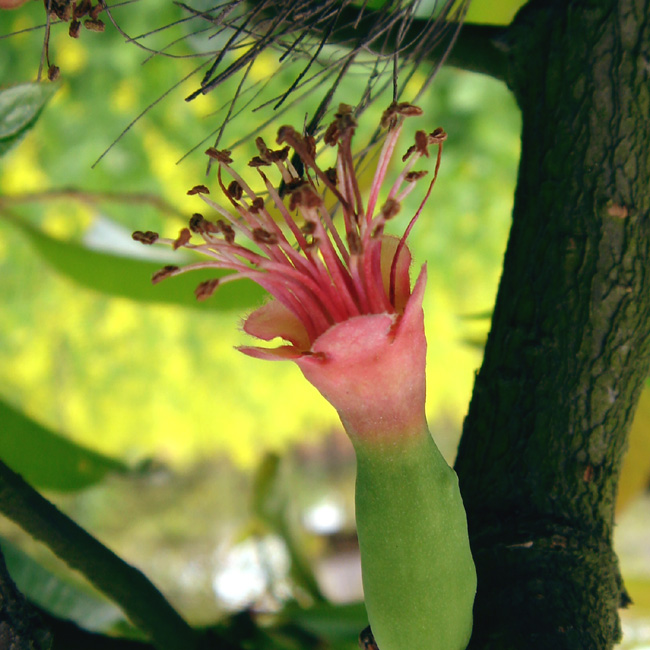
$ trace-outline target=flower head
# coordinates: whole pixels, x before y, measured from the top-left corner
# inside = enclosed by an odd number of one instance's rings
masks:
[[[426,349],[421,306],[426,274],[422,272],[412,292],[409,272],[411,257],[406,240],[427,199],[438,172],[445,131],[416,132],[415,142],[402,157],[405,166],[380,203],[384,181],[405,117],[422,114],[414,105],[393,103],[383,115],[382,125],[387,131],[368,197],[364,204],[355,169],[351,143],[357,124],[351,108],[343,103],[323,138],[326,145],[337,148],[336,166],[323,171],[316,161],[316,140],[301,135],[288,125],[279,129],[277,141],[282,149],[270,149],[260,137],[255,141],[259,152],[249,163],[260,176],[267,198],[256,192],[231,166],[230,152],[209,148],[206,152],[218,166],[218,183],[230,209],[208,198],[209,189],[201,184],[190,190],[216,211],[218,218],[212,221],[197,212],[175,240],[163,238],[152,232],[135,232],[133,238],[146,244],[161,243],[202,252],[210,259],[182,267],[169,266],[154,275],[153,282],[200,267],[233,271],[228,275],[201,283],[196,290],[198,300],[208,299],[219,285],[247,277],[267,290],[272,298],[245,318],[243,329],[249,334],[266,342],[280,336],[287,344],[276,348],[242,347],[241,352],[262,359],[291,359],[337,409],[349,433],[360,433],[372,420],[376,432],[414,424],[405,412],[424,417],[424,353]],[[434,174],[422,203],[401,236],[385,234],[386,224],[399,212],[401,203],[427,172],[412,170],[419,158],[428,157],[431,144],[439,147]],[[282,181],[277,188],[266,174],[274,166]],[[333,196],[340,215],[330,210]],[[270,208],[280,215],[280,224],[271,215]]]

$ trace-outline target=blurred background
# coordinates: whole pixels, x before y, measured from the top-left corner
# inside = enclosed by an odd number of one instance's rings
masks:
[[[247,340],[239,327],[242,316],[259,302],[259,294],[245,286],[197,306],[192,293],[196,276],[177,290],[149,286],[151,270],[179,257],[136,245],[129,236],[133,230],[156,230],[173,237],[202,203],[186,191],[197,183],[217,184],[207,173],[204,152],[225,118],[237,80],[191,102],[183,100],[199,86],[194,70],[206,60],[197,56],[218,46],[181,5],[142,0],[113,5],[112,14],[123,34],[107,19],[104,33],[81,29],[80,38],[70,38],[66,23],[52,25],[49,52],[62,74],[32,129],[0,161],[0,455],[85,528],[150,577],[189,620],[199,625],[248,608],[283,614],[336,645],[351,647],[364,621],[353,512],[354,456],[333,410],[291,365],[250,359],[233,349]],[[419,103],[425,114],[407,125],[412,129],[442,127],[448,132],[439,180],[411,238],[416,268],[426,261],[430,273],[425,308],[428,343],[428,419],[437,442],[451,464],[489,325],[509,226],[519,149],[520,114],[503,83],[462,71],[443,69]],[[643,395],[620,492],[617,547],[634,606],[624,614],[625,648],[650,648],[650,501],[646,491],[650,469],[650,397]],[[118,611],[8,521],[0,521],[1,544],[19,587],[44,606],[91,629],[107,630],[124,624]],[[308,92],[278,119],[267,103],[291,85],[301,67],[263,53],[249,73],[250,105],[229,125],[219,146],[232,149],[236,167],[243,170],[254,151],[252,133],[272,142],[281,123],[300,127],[315,104]],[[44,37],[43,3],[30,1],[18,10],[0,12],[0,91],[36,79]],[[467,20],[507,24],[522,2],[474,0]],[[390,99],[388,94],[363,115],[356,140],[360,147],[369,139]],[[359,102],[359,77],[369,73],[361,63],[338,89],[335,104]],[[417,190],[399,218],[408,219],[418,205]],[[296,606],[320,602],[310,617]],[[421,71],[412,77],[413,94],[422,82]],[[372,169],[360,177],[369,184]]]

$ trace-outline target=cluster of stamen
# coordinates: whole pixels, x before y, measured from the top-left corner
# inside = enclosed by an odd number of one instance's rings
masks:
[[[201,283],[194,292],[200,301],[209,298],[221,284],[247,278],[259,284],[288,309],[303,323],[311,342],[335,323],[360,315],[398,311],[395,286],[398,261],[409,233],[424,205],[437,175],[445,132],[440,128],[429,134],[418,130],[415,141],[404,156],[405,167],[390,189],[382,206],[378,207],[379,195],[402,125],[403,117],[422,114],[414,105],[394,103],[382,116],[382,126],[388,130],[365,206],[354,168],[351,141],[357,124],[350,106],[342,105],[324,136],[325,144],[337,148],[336,166],[323,171],[316,162],[316,140],[302,135],[286,125],[279,130],[277,142],[283,148],[271,150],[261,138],[256,139],[258,154],[248,163],[260,176],[267,194],[266,199],[256,193],[232,167],[230,152],[210,148],[205,152],[218,166],[218,184],[235,213],[209,198],[209,189],[203,185],[196,186],[187,193],[197,195],[220,216],[213,222],[196,212],[176,239],[163,238],[152,232],[135,232],[132,238],[145,244],[160,243],[201,252],[211,259],[181,267],[168,265],[154,275],[153,283],[194,269],[209,268],[233,271],[228,275]],[[421,156],[428,157],[431,144],[439,146],[435,171],[425,197],[396,246],[391,249],[390,276],[387,291],[384,279],[386,261],[382,247],[385,223],[397,214],[404,199],[427,172],[411,170]],[[342,216],[342,233],[337,229],[324,199],[329,192],[334,196]],[[282,177],[278,190],[267,177],[266,170],[274,166]],[[292,149],[304,168],[299,173],[289,157]],[[282,217],[279,224],[268,211],[271,205]],[[193,243],[193,234],[201,238],[200,243]],[[232,179],[226,184],[224,172]]]

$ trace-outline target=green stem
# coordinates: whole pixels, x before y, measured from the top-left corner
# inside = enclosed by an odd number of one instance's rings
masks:
[[[21,477],[0,461],[0,511],[36,539],[44,543],[72,568],[81,572],[96,588],[121,607],[129,619],[139,628],[150,636],[155,646],[163,650],[192,650],[198,647],[198,635],[168,602],[142,572],[125,562],[60,511],[25,482]]]
[[[472,607],[476,586],[475,570],[469,547],[466,518],[456,476],[440,453],[428,432],[391,445],[379,445],[356,440],[357,466],[356,520],[362,563],[365,600],[372,630],[380,650],[464,650],[470,638],[472,626]]]

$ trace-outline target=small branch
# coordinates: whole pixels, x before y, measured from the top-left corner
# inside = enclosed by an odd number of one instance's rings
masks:
[[[507,62],[505,42],[508,27],[464,23],[453,47],[446,57],[445,64],[470,71],[485,74],[500,80],[505,80]],[[334,30],[331,41],[341,43],[351,42],[355,33],[362,33],[373,24],[377,12],[366,9],[359,20],[360,9],[347,5],[339,21],[340,27]],[[421,43],[421,35],[427,33],[429,20],[418,18],[413,19],[408,30],[401,40],[404,45],[399,51],[400,55],[407,54],[416,47],[431,61],[435,62],[444,54],[445,44],[438,40],[429,47]],[[387,34],[370,45],[372,50],[385,56],[393,53],[396,47],[398,30],[394,27]],[[456,24],[447,23],[453,33]],[[434,31],[433,38],[439,38],[439,32]]]
[[[0,197],[0,206],[34,202],[43,202],[60,199],[71,199],[81,202],[96,204],[102,202],[107,202],[133,204],[149,204],[164,213],[187,220],[187,215],[179,209],[155,195],[146,193],[138,193],[91,191],[70,187],[62,188],[38,192],[7,195]]]
[[[507,63],[507,48],[505,40],[507,28],[498,26],[486,25],[478,25],[465,23],[462,28],[454,46],[447,57],[445,64],[461,69],[487,75],[502,81],[506,81]]]
[[[176,611],[143,573],[125,562],[60,511],[25,482],[21,477],[0,461],[0,511],[36,539],[44,543],[72,568],[78,570],[100,591],[121,607],[127,616],[137,627],[150,636],[155,646],[163,650],[192,650],[198,648],[199,640],[198,635]]]

